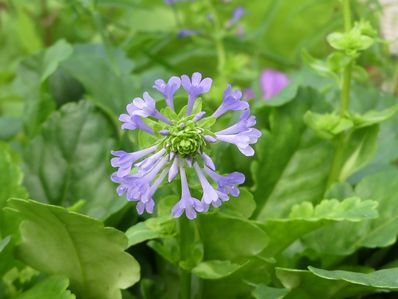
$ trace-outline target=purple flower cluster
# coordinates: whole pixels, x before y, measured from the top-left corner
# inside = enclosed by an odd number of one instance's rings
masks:
[[[122,114],[119,119],[122,123],[122,128],[129,130],[141,130],[149,134],[156,136],[158,141],[150,147],[131,153],[123,151],[113,151],[112,166],[118,169],[112,175],[112,180],[120,185],[116,189],[120,196],[125,194],[128,200],[137,202],[136,208],[139,214],[145,212],[152,213],[155,207],[154,194],[164,180],[171,182],[179,175],[181,182],[181,198],[172,209],[172,217],[180,217],[184,212],[189,219],[194,219],[198,212],[207,212],[210,206],[218,207],[231,196],[235,197],[239,196],[239,190],[237,186],[245,182],[245,178],[242,173],[234,172],[224,176],[216,173],[216,168],[212,159],[205,152],[209,145],[218,141],[226,142],[234,145],[246,156],[254,156],[254,151],[251,145],[255,144],[262,133],[253,127],[256,123],[256,119],[250,112],[248,103],[242,99],[242,93],[228,85],[224,92],[221,104],[211,116],[205,117],[205,113],[195,106],[200,96],[210,91],[212,84],[212,78],[202,78],[201,73],[195,73],[190,77],[184,75],[180,77],[173,76],[166,82],[162,80],[156,80],[153,87],[164,97],[167,107],[160,111],[156,108],[155,100],[146,91],[141,98],[134,98],[131,103],[127,105],[127,114]],[[238,122],[220,131],[212,132],[211,127],[217,119],[229,111],[242,111]],[[185,90],[187,97],[187,104],[180,113],[175,113],[174,96],[181,89]],[[200,183],[202,190],[202,196],[200,200],[193,197],[190,192],[188,180],[196,180]],[[155,120],[157,125],[153,126]]]

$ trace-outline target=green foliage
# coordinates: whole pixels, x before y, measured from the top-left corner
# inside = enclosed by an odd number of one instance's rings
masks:
[[[312,89],[302,89],[293,100],[279,107],[272,108],[268,117],[270,130],[265,132],[257,145],[256,161],[252,167],[253,176],[256,183],[256,189],[254,195],[257,205],[255,217],[261,221],[271,217],[286,216],[292,205],[304,201],[311,201],[315,202],[322,198],[325,191],[332,153],[331,147],[325,142],[319,139],[312,130],[307,127],[303,120],[303,115],[309,110],[323,112],[329,107],[322,98],[322,96]],[[258,115],[261,115],[262,111],[258,111]],[[272,158],[277,155],[278,159]]]
[[[72,103],[64,106],[50,117],[43,126],[41,133],[31,141],[29,148],[26,152],[24,158],[26,165],[25,183],[32,198],[45,202],[65,206],[71,206],[81,199],[86,200],[81,211],[91,216],[104,219],[119,209],[126,203],[122,200],[117,199],[112,183],[109,179],[110,174],[108,166],[110,158],[110,151],[116,142],[113,136],[114,131],[109,121],[103,113],[87,102],[82,101],[76,104]]]
[[[9,208],[23,218],[20,228],[22,242],[17,248],[17,256],[24,262],[41,271],[53,274],[61,274],[69,278],[72,292],[83,298],[121,298],[120,288],[124,289],[139,281],[139,265],[133,257],[123,251],[127,246],[127,239],[123,233],[112,228],[104,228],[101,222],[85,216],[70,212],[63,208],[39,203],[34,201],[28,201],[15,199],[10,201]],[[46,250],[42,250],[45,246]]]
[[[17,299],[25,299],[48,298],[70,299],[74,299],[75,297],[71,292],[67,290],[69,283],[68,279],[58,276],[50,276],[19,296],[17,296]]]

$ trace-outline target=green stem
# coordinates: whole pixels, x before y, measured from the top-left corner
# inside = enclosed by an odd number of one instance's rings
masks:
[[[335,150],[331,168],[327,183],[327,189],[335,182],[339,180],[342,165],[344,157],[344,152],[347,135],[346,133],[342,133],[336,141],[335,146]],[[351,86],[352,72],[354,61],[351,61],[343,70],[341,90],[340,103],[340,114],[342,117],[346,115],[349,109],[350,89]],[[344,27],[346,32],[350,31],[352,27],[351,13],[350,4],[350,0],[343,0]]]
[[[344,23],[344,27],[346,32],[350,31],[352,27],[351,9],[350,4],[350,0],[343,0],[343,5]]]
[[[341,94],[340,101],[340,115],[343,116],[347,113],[349,105],[350,89],[351,84],[352,70],[353,62],[350,62],[345,68],[343,72],[343,77]]]
[[[191,297],[191,276],[190,272],[184,270],[180,268],[179,272],[180,278],[179,284],[180,286],[180,299],[190,299]]]
[[[178,219],[179,233],[180,261],[186,260],[189,254],[185,249],[188,246],[185,246],[189,240],[190,235],[189,227],[189,223],[187,223],[188,220],[183,216]],[[180,267],[179,270],[180,282],[179,280],[180,291],[179,295],[180,299],[191,299],[191,273]]]
[[[212,15],[213,15],[214,27],[214,42],[216,47],[218,64],[217,65],[217,69],[220,75],[223,75],[226,62],[226,54],[224,45],[223,41],[224,37],[224,32],[222,28],[220,20],[216,10],[213,5],[212,0],[207,0],[206,2],[209,10]]]
[[[340,113],[343,117],[345,115],[348,109],[349,103],[349,99],[351,82],[353,62],[350,62],[345,68],[343,72],[342,85],[341,95],[340,102],[341,106],[340,109]],[[350,4],[350,0],[343,0],[344,27],[346,32],[350,31],[352,27],[351,14]]]

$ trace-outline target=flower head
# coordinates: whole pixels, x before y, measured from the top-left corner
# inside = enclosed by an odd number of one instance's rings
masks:
[[[129,130],[142,130],[157,137],[157,141],[151,146],[135,152],[129,153],[121,150],[112,152],[113,156],[111,163],[117,170],[112,176],[112,181],[118,184],[117,192],[120,196],[125,195],[129,201],[133,201],[137,203],[136,207],[139,214],[146,212],[153,213],[155,206],[154,194],[164,181],[172,182],[179,175],[181,182],[181,198],[174,206],[171,213],[174,217],[179,217],[184,213],[188,219],[194,219],[198,213],[206,212],[210,206],[218,207],[231,196],[235,197],[239,196],[238,185],[244,183],[245,176],[237,171],[224,176],[216,173],[216,166],[213,160],[206,152],[212,143],[221,141],[233,144],[246,156],[252,156],[255,150],[250,146],[256,142],[262,133],[253,127],[256,123],[255,117],[250,113],[248,103],[241,100],[242,94],[239,90],[233,90],[229,84],[224,93],[221,104],[211,116],[206,117],[206,113],[193,107],[199,96],[209,92],[213,81],[209,78],[202,79],[201,73],[194,73],[191,78],[185,75],[179,77],[172,77],[166,82],[160,79],[155,81],[154,88],[162,94],[168,107],[164,110],[159,111],[156,107],[156,102],[146,91],[142,98],[135,98],[127,107],[128,114],[122,114],[119,119],[123,122],[122,128]],[[239,121],[220,131],[213,132],[212,127],[217,118],[229,111],[241,110]],[[187,100],[186,113],[175,112],[173,95],[182,87],[187,92]],[[188,181],[196,180],[202,188],[202,196],[200,200],[191,196]]]

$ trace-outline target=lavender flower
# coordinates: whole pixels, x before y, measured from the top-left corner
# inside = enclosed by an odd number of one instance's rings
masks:
[[[276,95],[289,84],[289,81],[287,76],[283,73],[275,70],[269,69],[263,72],[260,79],[260,83],[263,94],[263,98],[265,99],[269,99]]]
[[[196,100],[199,95],[209,92],[210,89],[212,85],[212,79],[210,78],[206,78],[202,80],[202,76],[200,73],[196,72],[192,75],[191,81],[190,78],[186,75],[182,75],[181,78],[183,88],[188,92],[188,96],[187,115],[191,114],[194,103]]]
[[[245,15],[245,9],[243,7],[239,6],[240,7],[235,8],[235,10],[234,10],[231,18],[228,22],[226,26],[227,28],[231,28],[232,27]]]
[[[233,144],[246,156],[252,156],[255,150],[250,146],[257,142],[262,133],[253,127],[256,123],[255,117],[250,114],[248,103],[241,100],[242,94],[239,90],[233,90],[229,84],[224,92],[221,104],[211,116],[205,117],[205,111],[193,111],[193,107],[199,96],[209,92],[212,84],[212,79],[208,78],[202,79],[201,73],[194,73],[191,78],[185,75],[179,77],[172,77],[166,82],[162,80],[156,80],[153,87],[162,94],[169,108],[161,111],[157,110],[155,101],[148,92],[144,93],[143,98],[135,98],[127,107],[128,114],[121,114],[122,129],[133,130],[142,130],[157,137],[157,141],[150,147],[131,153],[123,151],[113,151],[112,166],[118,169],[112,175],[112,181],[118,184],[117,190],[118,196],[126,195],[127,199],[137,203],[136,207],[139,214],[146,212],[153,213],[155,206],[154,194],[166,179],[170,183],[179,175],[181,182],[181,198],[174,206],[171,212],[173,217],[180,217],[184,212],[188,219],[194,219],[198,213],[206,212],[210,206],[218,207],[231,196],[235,197],[239,196],[238,185],[244,183],[245,176],[237,171],[224,176],[216,173],[215,163],[205,151],[210,144],[221,141]],[[238,111],[242,111],[238,122],[220,131],[213,133],[211,127],[216,119],[229,111]],[[186,116],[174,111],[174,95],[182,86],[187,94]],[[199,182],[202,189],[202,196],[200,200],[192,197],[189,187],[187,172],[190,172],[189,180],[193,179]],[[156,125],[152,126],[157,121]]]
[[[178,37],[183,38],[191,36],[194,36],[199,34],[196,30],[188,29],[182,29],[178,31],[177,34]]]

